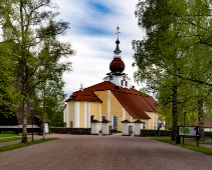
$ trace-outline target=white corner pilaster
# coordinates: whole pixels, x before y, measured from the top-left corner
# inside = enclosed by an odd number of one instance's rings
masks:
[[[87,128],[88,126],[88,120],[87,122],[88,118],[88,105],[87,107],[88,103],[89,102],[84,102],[84,127]]]
[[[88,101],[87,106],[87,124],[88,126],[86,127],[90,128],[91,126],[90,120],[91,122],[90,118],[91,114],[90,116],[90,103]]]
[[[122,108],[122,120],[125,120],[126,118],[126,112],[124,108]]]
[[[111,91],[109,89],[108,91],[108,96],[107,103],[108,101],[107,108],[107,118],[110,122],[111,118],[110,116],[112,115],[110,115],[111,109],[111,103],[110,99],[111,95]]]
[[[66,112],[66,127],[70,127],[70,123],[69,116],[71,113],[69,113],[69,102],[67,102],[67,104],[66,109],[67,107]]]
[[[99,119],[101,122],[102,114],[102,105],[103,104],[99,103]]]
[[[75,104],[74,108],[75,107],[74,121],[74,127],[77,128],[80,126],[80,102],[75,102],[74,106]]]

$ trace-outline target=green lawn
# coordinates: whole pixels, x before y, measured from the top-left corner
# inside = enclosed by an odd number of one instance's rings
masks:
[[[17,134],[0,134],[0,143],[4,142],[8,142],[12,141],[21,140],[21,136],[20,136]]]
[[[21,140],[23,138],[20,136],[16,136],[18,137],[12,137],[4,138],[0,138],[0,143],[4,142],[8,142],[12,141]]]
[[[0,139],[5,137],[9,137],[20,136],[17,134],[0,134]]]
[[[190,144],[182,144],[182,140],[181,139],[181,144],[176,144],[176,142],[175,141],[171,141],[171,137],[151,137],[154,139],[159,141],[168,143],[174,145],[178,146],[192,150],[200,152],[207,154],[212,155],[212,148],[202,147],[204,146],[198,146]],[[193,138],[189,139],[191,138],[185,138],[185,140],[194,140]]]
[[[6,146],[0,147],[0,152],[8,151],[11,150],[24,147],[32,145],[41,143],[50,141],[55,140],[58,138],[48,138],[44,140],[42,139],[38,140],[34,140],[33,142],[24,143],[20,143]]]

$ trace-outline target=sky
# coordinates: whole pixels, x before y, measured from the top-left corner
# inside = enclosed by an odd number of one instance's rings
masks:
[[[66,41],[70,41],[76,53],[75,55],[70,57],[69,61],[73,62],[72,67],[73,71],[64,74],[64,80],[66,83],[64,90],[68,97],[75,91],[78,91],[81,85],[85,88],[102,82],[106,74],[110,72],[109,65],[114,56],[113,52],[116,46],[115,42],[117,38],[116,34],[116,27],[119,26],[121,34],[119,35],[121,54],[122,59],[125,64],[125,68],[124,72],[131,78],[131,85],[133,85],[139,90],[139,85],[133,80],[133,74],[136,69],[131,66],[134,61],[132,56],[134,52],[132,48],[131,41],[135,39],[141,40],[144,34],[137,24],[137,19],[134,14],[138,0],[73,0],[55,0],[59,7],[60,14],[58,18],[70,23],[70,28],[63,39]]]

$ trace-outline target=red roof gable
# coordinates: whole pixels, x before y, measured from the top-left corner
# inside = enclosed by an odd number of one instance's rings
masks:
[[[79,90],[81,91],[77,91],[72,94],[69,99],[68,99],[64,102],[75,101],[82,101],[97,102],[102,102],[92,91],[84,90]]]
[[[154,105],[156,103],[154,99],[150,96],[140,92],[134,89],[130,89],[121,87],[118,87],[114,84],[108,81],[105,81],[98,84],[89,87],[79,91],[74,92],[71,96],[66,102],[73,101],[81,101],[98,102],[102,102],[94,92],[97,91],[102,91],[109,90],[113,93],[116,98],[125,109],[134,119],[139,119],[137,118],[144,119],[150,119],[150,117],[144,112],[147,111],[152,112],[156,112]]]

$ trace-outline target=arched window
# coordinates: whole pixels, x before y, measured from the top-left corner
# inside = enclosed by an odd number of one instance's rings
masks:
[[[118,130],[118,117],[114,115],[113,118],[113,130]]]

